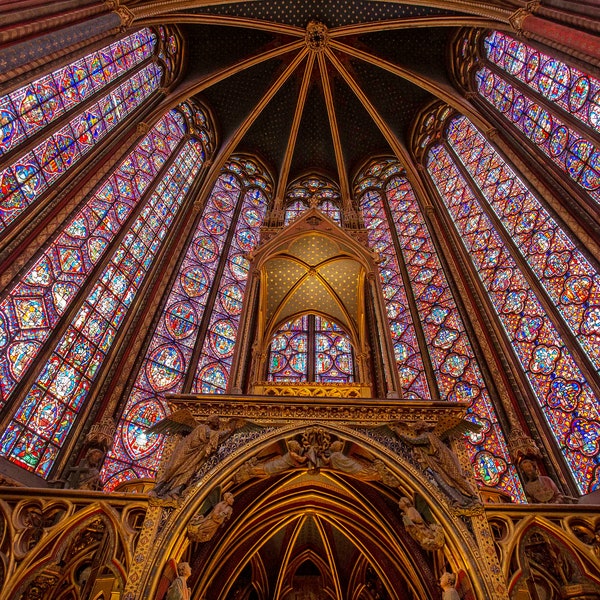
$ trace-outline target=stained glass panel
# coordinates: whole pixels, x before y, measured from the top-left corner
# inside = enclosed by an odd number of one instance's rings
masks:
[[[90,391],[98,373],[138,292],[202,162],[202,148],[198,141],[190,140],[183,147],[125,235],[87,297],[53,350],[47,363],[38,376],[19,409],[0,440],[0,453],[18,465],[42,476],[47,476],[57,455]],[[176,377],[180,359],[177,353],[161,347],[162,354],[156,353],[169,368],[163,375],[165,380]]]
[[[402,389],[402,397],[406,399],[431,399],[415,329],[412,319],[396,253],[380,192],[376,190],[370,190],[361,195],[360,202],[364,223],[368,233],[369,247],[380,255],[379,272],[394,349],[396,362]]]
[[[39,351],[89,275],[134,209],[139,200],[186,133],[180,116],[175,110],[163,117],[138,145],[104,181],[67,223],[62,232],[41,251],[32,265],[0,304],[0,400],[3,404]]]
[[[476,477],[483,485],[500,488],[507,493],[516,501],[524,501],[524,494],[514,466],[511,462],[505,439],[484,381],[429,232],[413,191],[407,179],[395,176],[385,185],[386,196],[410,280],[429,355],[433,364],[441,399],[451,401],[466,401],[470,403],[469,418],[483,427],[480,432],[467,438],[467,446]]]
[[[596,488],[599,475],[597,461],[600,451],[600,418],[597,400],[563,340],[485,212],[446,149],[440,145],[429,150],[427,168],[451,216],[520,362],[552,432],[582,492],[586,493]]]
[[[268,363],[268,381],[300,383],[308,381],[308,316],[305,315],[282,325],[273,337],[271,342]]]
[[[547,211],[494,149],[464,116],[452,121],[448,129],[447,139],[493,209],[520,252],[545,289],[596,368],[600,370],[600,277],[598,273]]]
[[[335,323],[319,316],[315,316],[315,381],[321,383],[350,383],[354,381],[354,365],[351,341],[348,335]]]
[[[91,148],[135,109],[159,86],[161,78],[161,67],[152,63],[142,68],[129,79],[88,107],[82,113],[75,116],[65,125],[50,135],[41,143],[32,150],[21,156],[0,172],[0,188],[2,193],[0,203],[0,231],[4,229],[26,210],[31,205],[61,176],[72,166],[78,162]]]
[[[204,208],[164,306],[160,321],[154,331],[119,424],[114,446],[107,457],[102,473],[106,490],[131,477],[153,477],[160,461],[163,445],[162,437],[146,433],[146,429],[169,413],[163,394],[181,392],[199,332],[202,318],[223,254],[227,249],[228,234],[245,182],[244,169],[240,169],[240,179],[231,166],[238,168],[240,163],[235,159],[224,168],[225,172],[218,178]],[[254,188],[250,193],[240,212],[237,230],[243,243],[250,243],[264,217],[264,193]],[[222,279],[222,294],[219,299],[220,314],[226,313],[231,321],[237,325],[244,291],[243,283],[236,281],[227,283]],[[234,252],[225,272],[243,279],[247,271],[245,257]],[[205,370],[220,382],[225,376],[220,368]],[[216,326],[217,333],[228,334],[223,327]],[[249,165],[254,173],[259,170],[253,165]]]
[[[503,33],[494,31],[483,40],[487,59],[576,118],[589,127],[600,132],[600,80],[574,67],[570,66]]]
[[[554,113],[549,112],[542,104],[533,100],[486,67],[482,67],[477,74],[477,84],[479,93],[508,119],[573,180],[585,190],[596,202],[600,202],[600,146],[592,141],[593,137],[583,137],[567,124],[566,120]]]
[[[260,188],[251,188],[244,193],[240,212],[230,244],[227,260],[220,282],[216,301],[211,316],[207,336],[200,356],[194,381],[194,392],[199,393],[224,393],[228,380],[235,347],[237,331],[242,308],[242,301],[248,275],[249,263],[245,255],[257,246],[259,239],[259,228],[265,216],[268,202],[265,193]]]
[[[0,98],[0,120],[2,136],[0,140],[0,156],[17,146],[47,125],[55,121],[73,107],[82,102],[152,55],[156,47],[156,36],[149,28],[144,28],[53,72],[38,79]],[[147,85],[142,77],[135,83]]]
[[[304,201],[300,200],[295,200],[286,207],[284,223],[286,225],[290,224],[293,221],[301,214],[309,208]]]

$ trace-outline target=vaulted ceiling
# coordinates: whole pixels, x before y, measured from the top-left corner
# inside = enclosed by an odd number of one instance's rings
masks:
[[[288,182],[315,168],[339,182],[343,197],[348,197],[354,174],[365,161],[377,155],[392,154],[405,159],[408,136],[416,115],[426,104],[437,97],[459,104],[464,101],[452,90],[447,64],[450,41],[459,27],[467,25],[494,26],[493,20],[480,17],[468,2],[402,2],[373,0],[284,2],[276,0],[254,0],[239,2],[170,0],[151,10],[149,2],[139,2],[132,11],[147,23],[172,23],[180,26],[186,41],[186,71],[171,99],[172,103],[194,94],[212,110],[223,144],[217,162],[234,151],[252,154],[264,160],[279,183],[276,196],[281,198]],[[489,8],[490,15],[502,10]]]

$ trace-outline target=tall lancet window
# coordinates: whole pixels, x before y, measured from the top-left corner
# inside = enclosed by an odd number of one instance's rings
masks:
[[[450,215],[478,276],[487,293],[551,431],[582,493],[586,493],[598,486],[600,447],[600,416],[598,406],[600,348],[598,274],[593,263],[574,242],[569,231],[526,186],[515,170],[464,116],[455,116],[448,121],[443,141],[430,148],[427,155],[427,169]]]
[[[168,408],[164,398],[165,393],[189,392],[193,389],[223,392],[226,387],[234,349],[248,270],[248,262],[245,256],[258,242],[258,232],[266,211],[271,185],[270,177],[254,161],[234,156],[224,167],[200,213],[153,330],[147,341],[145,353],[130,391],[118,428],[114,446],[106,459],[102,475],[105,482],[105,489],[110,490],[121,482],[134,478],[154,476],[161,458],[163,445],[163,437],[145,433],[146,429],[167,415]]]
[[[3,126],[0,141],[0,234],[31,206],[104,138],[143,104],[159,87],[165,76],[164,62],[158,56],[163,43],[153,30],[144,28],[0,97],[0,122]]]
[[[273,334],[269,350],[267,380],[275,382],[301,383],[310,382],[329,384],[334,383],[350,383],[354,381],[354,356],[350,338],[344,330],[334,322],[319,315],[307,314],[285,323]]]
[[[476,84],[479,94],[483,97],[553,162],[587,193],[596,203],[600,202],[600,145],[597,140],[600,129],[600,80],[503,33],[493,32],[485,37],[484,48],[485,58],[476,73]]]
[[[341,224],[340,193],[336,184],[323,177],[314,175],[310,175],[299,179],[291,183],[286,193],[285,203],[285,225],[289,224],[302,213],[309,208],[316,208],[321,212],[338,224]]]
[[[514,467],[511,462],[504,436],[474,352],[439,258],[435,244],[414,193],[403,171],[396,161],[384,160],[372,164],[357,177],[356,187],[371,247],[383,257],[379,269],[398,369],[403,387],[403,398],[422,398],[469,402],[469,419],[482,425],[481,431],[468,437],[468,449],[476,478],[484,485],[501,489],[511,495],[516,502],[524,500],[523,492]],[[425,361],[432,365],[433,380],[426,377],[424,366]]]
[[[15,463],[42,476],[48,475],[57,456],[87,399],[117,336],[170,230],[203,163],[205,152],[200,141],[191,135],[190,126],[181,110],[172,110],[163,117],[109,176],[87,197],[45,248],[40,251],[22,277],[11,287],[0,305],[2,320],[2,347],[0,358],[3,400],[14,398],[17,408],[0,441],[0,453]],[[34,383],[24,390],[18,384],[25,376]],[[49,338],[54,329],[64,332],[58,339]]]

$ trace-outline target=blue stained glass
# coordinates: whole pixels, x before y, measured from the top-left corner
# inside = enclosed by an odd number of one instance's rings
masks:
[[[162,453],[162,436],[145,435],[144,429],[164,417],[168,411],[163,395],[163,391],[176,392],[181,391],[198,334],[208,298],[208,291],[214,283],[222,251],[225,246],[233,215],[246,181],[241,181],[227,169],[217,180],[197,225],[164,306],[162,319],[153,333],[142,367],[138,373],[122,417],[118,434],[103,471],[107,491],[130,477],[152,477],[156,472]],[[230,323],[224,323],[212,333],[213,350],[229,356],[231,349],[233,319],[238,318],[241,311],[242,285],[230,281],[223,284],[219,314],[227,313]],[[220,364],[208,364],[202,371],[202,389],[219,388],[226,383],[227,373]],[[265,195],[246,192],[247,205],[258,206],[258,217],[253,226],[260,226],[265,208]],[[177,368],[173,370],[159,354],[166,347],[172,349],[168,355],[174,356],[177,348]],[[214,214],[224,226],[214,227]],[[240,227],[248,221],[240,220]]]
[[[104,358],[108,352],[161,243],[202,163],[203,151],[198,142],[191,140],[185,143],[151,195],[147,199],[143,209],[117,248],[93,288],[54,349],[48,363],[36,379],[29,393],[30,403],[35,398],[35,408],[29,408],[26,420],[22,418],[18,438],[13,434],[18,422],[11,423],[5,432],[0,443],[7,451],[7,458],[42,476],[47,476],[62,442],[72,426],[90,390]],[[171,378],[179,376],[182,361],[177,349],[165,347],[153,357],[160,366],[156,376],[162,385]],[[35,453],[23,448],[21,440],[35,439],[37,445]],[[177,181],[177,193],[169,193],[171,181]]]
[[[153,130],[142,140],[138,146],[108,177],[73,216],[64,229],[49,245],[38,254],[33,265],[14,286],[0,305],[0,313],[8,325],[7,336],[8,348],[0,350],[0,369],[9,368],[0,390],[0,399],[3,403],[21,377],[25,368],[37,355],[39,344],[29,348],[25,358],[14,352],[14,347],[24,347],[28,340],[46,340],[95,265],[103,255],[108,245],[112,241],[150,183],[151,179],[141,188],[135,189],[131,187],[131,179],[137,172],[135,157],[152,153],[157,158],[151,169],[151,176],[155,176],[183,138],[183,131],[177,136],[166,135],[160,136]],[[173,119],[173,113],[169,113],[160,120],[154,129],[158,130],[165,123]],[[154,142],[159,139],[164,140],[159,149]],[[120,280],[116,276],[113,286]]]

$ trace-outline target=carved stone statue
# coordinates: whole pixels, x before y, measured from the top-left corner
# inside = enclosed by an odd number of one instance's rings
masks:
[[[191,600],[191,592],[187,585],[187,580],[191,573],[191,568],[187,562],[182,562],[177,565],[177,576],[173,581],[167,591],[165,600]]]
[[[298,441],[294,440],[288,440],[287,445],[288,451],[284,455],[280,455],[260,463],[254,458],[248,461],[235,473],[234,478],[235,483],[241,483],[250,479],[257,477],[263,478],[272,476],[300,466],[306,464],[308,460],[308,456],[303,455],[303,451]]]
[[[411,445],[417,460],[423,470],[429,470],[435,481],[453,500],[459,506],[467,506],[479,502],[478,493],[467,479],[462,470],[457,456],[440,438],[433,430],[434,426],[423,421],[418,421],[412,426],[413,433],[408,433],[401,430],[400,425],[391,425],[399,439]]]
[[[399,503],[399,507],[403,512],[403,523],[406,530],[413,539],[422,547],[428,551],[440,550],[444,545],[445,541],[443,529],[439,524],[427,523],[421,514],[415,507],[410,499],[406,497],[401,497]]]
[[[94,491],[101,490],[103,485],[100,475],[101,465],[105,455],[104,451],[98,448],[90,448],[85,457],[77,467],[70,468],[67,477],[66,488]]]
[[[380,481],[382,477],[378,470],[371,466],[363,463],[352,457],[345,455],[342,451],[344,443],[338,440],[331,443],[329,450],[329,455],[321,458],[323,464],[335,470],[350,474],[354,477],[367,481]]]
[[[223,425],[217,416],[210,416],[206,422],[198,423],[188,409],[181,409],[161,421],[150,429],[150,433],[184,433],[183,437],[177,441],[165,467],[150,495],[160,498],[177,498],[189,484],[207,458],[215,452],[222,441],[231,435],[237,427],[236,423]]]
[[[233,511],[232,506],[234,502],[234,498],[233,494],[226,492],[223,496],[222,501],[217,504],[207,515],[197,515],[193,517],[188,525],[188,536],[192,542],[206,542],[212,539],[221,525],[231,517]]]
[[[555,483],[550,477],[539,475],[537,464],[533,460],[525,459],[521,461],[520,466],[523,477],[524,487],[527,497],[530,502],[547,503],[562,503],[566,501],[558,489]]]
[[[460,597],[455,587],[456,583],[456,574],[446,572],[442,574],[439,582],[441,587],[443,591],[442,596],[442,600],[460,600]]]

